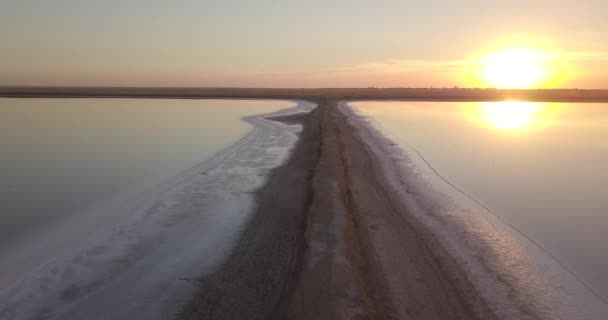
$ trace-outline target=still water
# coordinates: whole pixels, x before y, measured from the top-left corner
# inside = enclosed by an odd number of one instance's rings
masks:
[[[0,99],[0,249],[28,236],[48,224],[55,223],[137,189],[149,186],[203,161],[237,140],[251,130],[251,126],[240,120],[242,116],[267,113],[295,105],[286,101],[218,100],[103,99]]]
[[[608,267],[608,258],[604,253],[604,246],[608,240],[608,104],[501,102],[474,103],[420,102],[354,102],[348,104],[364,115],[373,118],[381,132],[403,147],[416,149],[436,172],[453,185],[490,209],[541,245],[603,296],[608,296],[608,278],[604,275]]]

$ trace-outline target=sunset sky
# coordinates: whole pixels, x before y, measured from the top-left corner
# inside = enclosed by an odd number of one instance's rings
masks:
[[[539,87],[608,88],[608,0],[557,1],[539,0],[493,1],[330,1],[314,0],[209,1],[113,0],[100,1],[84,0],[3,0],[0,4],[0,85],[229,86],[266,87],[348,87],[494,86],[481,76],[483,65],[497,51],[514,47],[541,51],[546,75]]]

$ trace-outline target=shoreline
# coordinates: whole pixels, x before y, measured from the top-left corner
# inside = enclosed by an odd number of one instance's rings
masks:
[[[438,235],[447,257],[455,260],[460,266],[467,266],[459,273],[468,275],[478,289],[504,318],[517,318],[534,317],[544,319],[603,319],[608,312],[608,305],[601,293],[532,236],[523,232],[505,218],[449,181],[434,168],[421,153],[407,142],[401,144],[398,137],[385,130],[382,124],[342,100],[338,108],[349,117],[350,130],[375,156],[375,161],[387,174],[385,180],[396,202],[411,203],[411,213],[431,234]],[[525,310],[524,314],[513,316],[515,310]]]

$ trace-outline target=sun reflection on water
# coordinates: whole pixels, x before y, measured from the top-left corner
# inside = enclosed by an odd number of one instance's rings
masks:
[[[513,131],[529,128],[539,124],[542,119],[540,113],[545,109],[545,105],[541,103],[531,102],[507,101],[502,102],[485,102],[480,105],[480,116],[484,122],[497,129]]]

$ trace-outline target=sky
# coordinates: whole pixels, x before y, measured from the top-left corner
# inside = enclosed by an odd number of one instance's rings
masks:
[[[540,0],[484,1],[479,0],[439,1],[277,0],[242,1],[86,0],[1,0],[0,5],[0,85],[165,86],[314,87],[450,87],[491,86],[478,79],[477,73],[484,56],[505,48],[531,48],[552,52],[551,65],[557,75],[545,87],[608,88],[608,0],[554,1]]]

